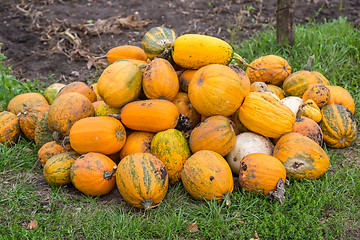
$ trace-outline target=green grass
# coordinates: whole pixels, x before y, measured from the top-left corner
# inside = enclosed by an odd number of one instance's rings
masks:
[[[0,239],[178,239],[249,239],[254,236],[254,229],[261,239],[355,239],[360,237],[360,164],[359,157],[360,153],[359,140],[345,150],[325,149],[329,156],[331,164],[329,170],[318,180],[290,180],[290,185],[286,186],[286,199],[283,205],[269,200],[265,196],[235,191],[232,195],[232,204],[228,206],[214,201],[206,202],[198,202],[188,195],[180,183],[170,187],[166,197],[159,207],[146,212],[130,207],[120,196],[116,188],[110,195],[96,198],[85,196],[71,186],[54,187],[46,183],[41,174],[41,167],[37,163],[37,155],[35,145],[21,138],[19,143],[11,147],[0,146]],[[257,36],[253,39],[238,44],[238,52],[249,61],[266,54],[277,54],[288,60],[294,71],[303,69],[309,56],[315,54],[312,70],[317,70],[324,74],[332,84],[340,85],[348,89],[359,107],[359,96],[360,74],[359,67],[360,33],[343,19],[319,25],[296,26],[296,43],[294,47],[281,48],[276,46],[274,32],[270,30]],[[199,231],[193,232],[188,231],[188,225],[196,221]],[[38,227],[30,230],[25,227],[32,220],[38,221]],[[359,123],[359,111],[355,115]]]

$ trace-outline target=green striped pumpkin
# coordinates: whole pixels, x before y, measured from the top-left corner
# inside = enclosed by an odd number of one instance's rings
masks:
[[[356,138],[357,134],[357,130],[356,121],[354,116],[349,109],[341,105],[337,104],[331,104],[323,107],[321,111],[322,115],[322,119],[320,123],[321,128],[323,132],[324,138],[325,143],[330,147],[335,148],[344,148],[351,144]]]
[[[142,40],[142,47],[149,59],[151,60],[160,55],[160,54],[169,55],[170,57],[170,50],[173,45],[174,42],[177,37],[176,33],[172,30],[168,28],[162,27],[154,27],[149,30],[144,36]],[[167,59],[166,55],[165,58]]]

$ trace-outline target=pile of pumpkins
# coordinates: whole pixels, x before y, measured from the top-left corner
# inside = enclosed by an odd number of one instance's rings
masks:
[[[144,36],[140,47],[129,45],[115,47],[108,51],[107,58],[110,64],[102,73],[97,82],[89,86],[82,82],[72,82],[66,85],[59,83],[51,84],[42,94],[33,92],[17,95],[8,103],[8,110],[0,113],[0,143],[10,145],[18,140],[19,134],[36,143],[45,179],[51,184],[60,185],[72,183],[82,193],[93,196],[108,194],[116,186],[123,197],[131,206],[148,209],[158,205],[165,197],[169,184],[180,182],[194,199],[228,201],[237,180],[243,190],[261,192],[280,201],[284,199],[284,183],[287,177],[317,179],[325,173],[329,166],[329,158],[322,146],[334,148],[343,148],[351,144],[356,138],[355,104],[352,97],[347,90],[339,86],[331,86],[326,78],[319,72],[310,70],[311,58],[306,69],[292,73],[288,62],[280,56],[268,55],[256,59],[248,64],[237,54],[229,44],[219,38],[196,34],[185,34],[178,37],[172,29],[156,27],[149,30]],[[246,65],[246,72],[241,69],[234,61]]]

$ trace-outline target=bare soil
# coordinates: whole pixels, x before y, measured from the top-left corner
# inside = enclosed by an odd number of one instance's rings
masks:
[[[7,58],[6,63],[12,67],[15,76],[20,80],[37,78],[46,83],[52,82],[89,81],[90,77],[99,72],[108,64],[104,57],[109,49],[121,45],[128,44],[140,46],[143,35],[152,27],[161,26],[171,28],[179,35],[186,33],[196,33],[205,34],[221,38],[226,41],[240,41],[249,37],[255,31],[261,30],[268,25],[275,26],[276,14],[276,1],[226,0],[189,0],[161,1],[149,0],[145,1],[135,0],[126,1],[90,0],[0,0],[0,42],[3,43],[1,51]],[[355,23],[359,17],[360,9],[360,4],[358,0],[297,0],[295,10],[295,24],[303,24],[309,21],[321,22],[324,18],[329,20],[342,16]]]

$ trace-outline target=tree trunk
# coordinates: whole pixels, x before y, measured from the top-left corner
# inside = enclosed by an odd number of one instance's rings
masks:
[[[293,45],[294,41],[294,8],[295,0],[277,0],[276,24],[276,34],[277,44],[282,46],[287,45]]]

